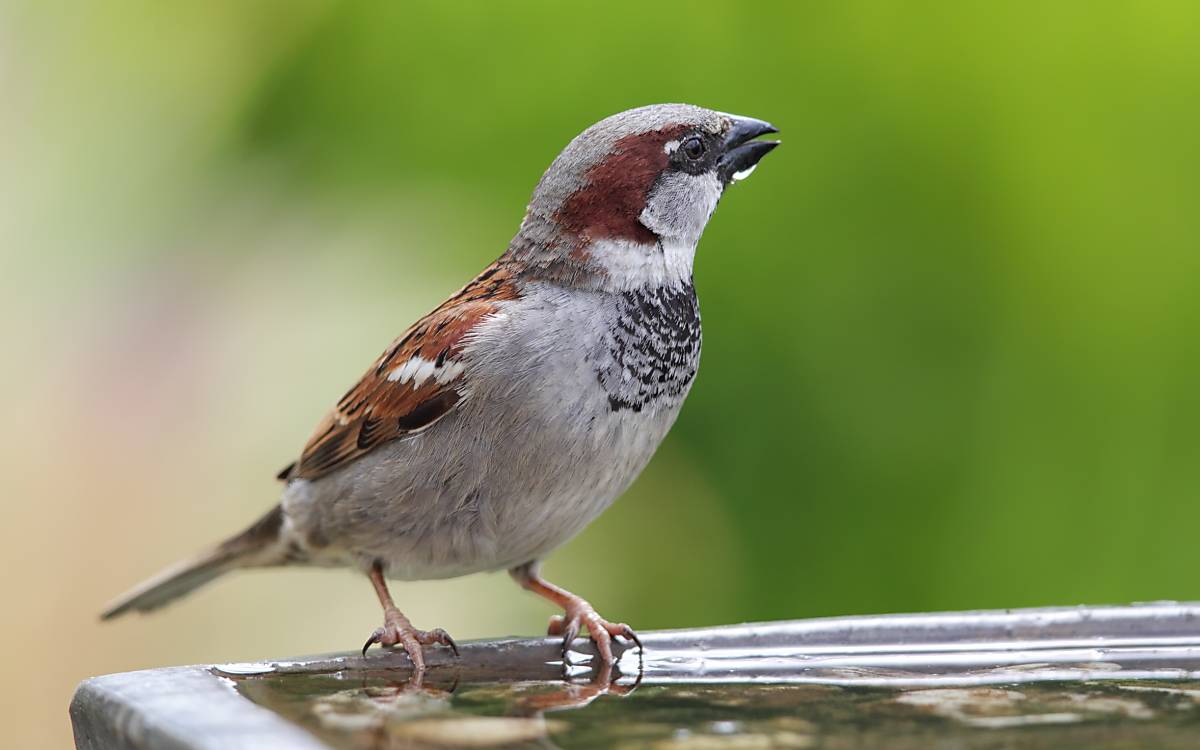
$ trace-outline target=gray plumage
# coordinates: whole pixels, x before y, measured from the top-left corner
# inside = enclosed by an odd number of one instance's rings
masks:
[[[294,538],[308,549],[315,563],[369,565],[373,559],[383,560],[390,577],[410,580],[451,577],[488,570],[504,569],[542,557],[578,533],[622,493],[645,466],[675,420],[691,380],[651,397],[644,396],[638,375],[618,360],[625,325],[643,326],[640,310],[631,311],[621,294],[569,291],[544,282],[528,283],[520,300],[500,303],[501,312],[481,327],[465,354],[468,372],[475,373],[471,394],[462,406],[415,438],[397,440],[316,482],[294,481],[281,501]],[[685,367],[694,373],[699,354],[699,328],[697,323]],[[642,404],[640,409],[612,408],[610,397]],[[311,536],[327,544],[320,547],[305,543]],[[674,369],[674,363],[662,362],[661,371]]]

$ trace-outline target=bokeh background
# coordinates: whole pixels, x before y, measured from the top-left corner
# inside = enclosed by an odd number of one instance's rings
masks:
[[[0,432],[5,736],[13,748],[68,745],[67,702],[75,682],[92,674],[178,663],[239,660],[354,648],[378,622],[368,583],[344,571],[286,571],[233,576],[157,616],[100,625],[95,616],[108,599],[164,565],[248,523],[275,501],[274,472],[294,458],[318,418],[396,334],[505,249],[539,173],[576,132],[607,114],[649,102],[686,101],[772,120],[785,144],[727,195],[700,248],[696,273],[706,327],[702,372],[675,430],[634,490],[548,564],[548,572],[615,616],[645,629],[836,614],[1200,598],[1200,7],[1191,2],[929,3],[355,3],[341,2],[74,3],[6,1],[0,4],[0,304],[7,417]],[[399,602],[420,626],[444,626],[459,638],[540,632],[551,609],[495,574],[394,588]]]

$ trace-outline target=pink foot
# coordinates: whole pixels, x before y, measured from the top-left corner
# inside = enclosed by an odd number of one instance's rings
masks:
[[[423,645],[441,644],[450,648],[456,657],[460,654],[457,645],[445,630],[439,628],[429,631],[416,630],[405,616],[393,607],[385,611],[385,620],[384,625],[376,629],[363,646],[362,651],[364,657],[369,648],[376,643],[384,647],[400,646],[409,656],[418,675],[425,672],[426,668],[423,652]]]
[[[591,639],[595,643],[602,664],[609,667],[615,663],[612,647],[614,637],[623,637],[633,642],[641,649],[643,645],[636,633],[625,623],[612,623],[602,618],[587,600],[572,595],[565,607],[565,614],[553,616],[549,622],[548,635],[563,635],[562,651],[564,663],[568,661],[568,653],[571,643],[579,634],[582,628],[586,628]]]

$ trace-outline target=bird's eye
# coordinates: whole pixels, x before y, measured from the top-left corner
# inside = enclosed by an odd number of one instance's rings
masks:
[[[692,160],[697,160],[701,158],[705,151],[705,145],[699,137],[695,136],[691,136],[681,144],[681,148],[687,157]]]

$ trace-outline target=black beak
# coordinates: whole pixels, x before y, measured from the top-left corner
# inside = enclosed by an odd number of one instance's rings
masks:
[[[757,137],[766,134],[779,132],[777,128],[762,120],[732,115],[728,115],[731,125],[724,139],[724,152],[718,162],[718,174],[723,184],[727,185],[754,168],[765,155],[779,145],[780,141],[755,141]]]

